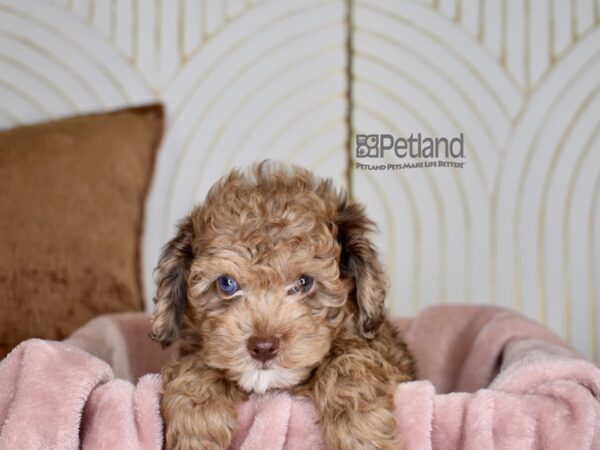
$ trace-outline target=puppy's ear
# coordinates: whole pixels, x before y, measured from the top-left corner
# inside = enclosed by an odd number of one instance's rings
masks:
[[[385,277],[374,246],[368,236],[375,228],[375,224],[366,215],[362,206],[344,198],[339,203],[336,222],[338,230],[338,237],[341,247],[341,257],[340,262],[342,276],[354,279],[355,286],[354,297],[357,304],[358,313],[357,326],[359,334],[368,339],[373,338],[384,318],[384,303],[386,292],[386,286]]]
[[[155,304],[155,310],[152,319],[152,327],[151,338],[162,344],[163,348],[176,340],[187,300],[187,285],[190,266],[193,259],[192,245],[193,235],[193,226],[191,216],[189,216],[179,223],[177,235],[170,241],[164,247],[155,271],[157,290],[154,300]]]

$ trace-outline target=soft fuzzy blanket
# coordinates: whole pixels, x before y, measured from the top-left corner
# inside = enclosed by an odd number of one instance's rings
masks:
[[[456,306],[436,306],[411,319],[399,319],[398,324],[418,361],[420,381],[399,385],[395,397],[398,431],[407,449],[546,449],[569,450],[600,449],[600,369],[583,359],[548,330],[512,312],[488,307]],[[89,323],[64,342],[32,340],[20,344],[0,364],[0,449],[7,449],[139,449],[161,448],[162,424],[159,412],[159,377],[152,374],[173,355],[162,350],[148,340],[148,318],[141,313],[101,317]],[[323,449],[316,413],[310,402],[280,393],[253,398],[239,406],[238,428],[232,448],[246,450]]]

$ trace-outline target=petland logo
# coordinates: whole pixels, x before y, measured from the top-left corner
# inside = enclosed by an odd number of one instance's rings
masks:
[[[450,139],[443,137],[432,138],[422,136],[420,132],[415,136],[411,133],[408,138],[395,138],[389,134],[357,134],[356,139],[356,159],[375,158],[388,158],[386,163],[371,164],[356,162],[356,168],[364,170],[395,170],[431,167],[442,167],[463,168],[465,163],[459,160],[464,158],[464,137],[463,133],[456,137]],[[387,163],[390,158],[398,159],[398,163]]]

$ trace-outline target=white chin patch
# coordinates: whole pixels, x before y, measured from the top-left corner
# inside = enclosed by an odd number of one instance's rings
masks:
[[[292,371],[288,369],[279,368],[277,369],[265,369],[263,370],[255,369],[244,372],[238,381],[238,385],[247,392],[253,392],[261,394],[271,388],[278,388],[289,387],[298,382],[297,375]]]
[[[243,389],[249,392],[263,393],[271,387],[277,377],[276,371],[273,369],[268,369],[262,370],[256,369],[245,372],[238,381],[239,386]]]

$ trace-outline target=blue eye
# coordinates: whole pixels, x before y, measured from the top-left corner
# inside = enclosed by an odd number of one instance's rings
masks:
[[[292,295],[300,293],[308,293],[311,289],[314,283],[314,279],[310,276],[303,274],[299,278],[291,289],[288,290],[287,295]]]
[[[216,280],[216,284],[219,291],[226,296],[230,296],[239,290],[238,285],[235,279],[229,275],[222,275]]]

